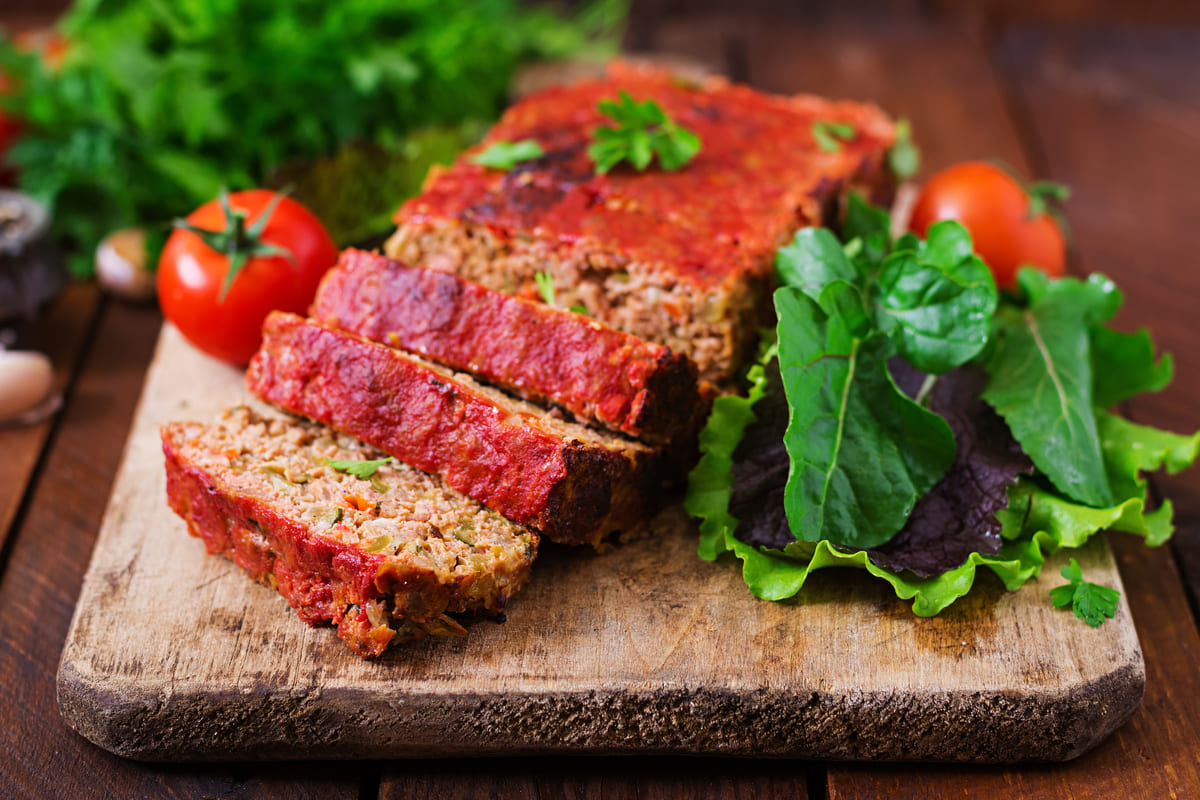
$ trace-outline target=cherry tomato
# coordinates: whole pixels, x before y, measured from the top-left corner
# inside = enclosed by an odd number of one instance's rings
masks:
[[[1033,266],[1055,278],[1065,272],[1066,248],[1062,232],[1051,216],[1044,212],[1030,215],[1031,192],[1004,170],[985,162],[965,162],[938,172],[925,183],[914,206],[909,228],[923,237],[934,222],[947,219],[957,220],[970,231],[977,254],[988,264],[999,287],[1006,290],[1014,287],[1016,274],[1021,266]],[[1044,185],[1041,192],[1055,194],[1062,191],[1060,186]]]
[[[268,190],[248,190],[209,202],[198,208],[169,236],[160,258],[156,283],[162,312],[195,347],[217,358],[239,365],[247,363],[261,342],[261,324],[271,309],[304,313],[312,300],[322,275],[334,264],[338,250],[319,219],[297,201]],[[260,221],[266,211],[266,224]]]

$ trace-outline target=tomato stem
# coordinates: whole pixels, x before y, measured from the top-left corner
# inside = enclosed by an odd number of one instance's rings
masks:
[[[234,280],[252,257],[283,256],[295,265],[296,261],[293,253],[286,248],[263,241],[262,234],[271,217],[287,192],[281,191],[276,193],[253,224],[246,226],[247,212],[233,208],[227,192],[223,187],[219,194],[219,201],[225,216],[225,228],[221,230],[212,230],[201,228],[181,219],[174,221],[174,227],[189,231],[199,237],[205,245],[228,258],[229,266],[217,302],[223,302]]]
[[[1063,184],[1051,181],[1042,180],[1030,183],[1025,188],[1029,201],[1028,218],[1032,219],[1050,212],[1053,204],[1058,204],[1066,201],[1070,195],[1070,189]]]

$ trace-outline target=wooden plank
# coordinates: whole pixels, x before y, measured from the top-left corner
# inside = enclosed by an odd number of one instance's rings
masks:
[[[260,770],[247,766],[181,770],[175,767],[147,768],[110,755],[77,736],[63,723],[55,702],[55,675],[61,648],[87,562],[108,497],[160,321],[156,310],[111,304],[104,314],[29,498],[0,583],[0,699],[0,796],[98,798],[146,796],[198,797],[227,796],[241,792],[263,797],[357,797],[357,769],[343,765],[331,770],[317,764]]]
[[[545,546],[531,586],[513,601],[505,625],[479,621],[465,639],[422,641],[371,663],[354,657],[328,629],[311,629],[284,612],[283,600],[222,559],[207,556],[167,507],[157,426],[173,418],[209,418],[244,395],[240,373],[198,354],[166,326],[63,654],[59,703],[70,724],[106,748],[139,758],[342,757],[571,753],[699,753],[805,757],[1011,760],[1068,758],[1098,742],[1130,713],[1142,694],[1141,656],[1126,610],[1097,633],[1043,601],[1057,568],[1022,592],[1004,593],[987,577],[977,592],[936,619],[921,619],[864,573],[837,571],[817,576],[796,604],[762,603],[748,594],[734,565],[710,565],[694,556],[696,530],[676,506],[655,521],[653,537],[596,554],[590,550]],[[1090,575],[1119,586],[1110,552],[1101,541],[1077,554]]]
[[[1169,549],[1147,550],[1131,537],[1115,536],[1113,541],[1146,657],[1147,683],[1144,703],[1128,724],[1097,749],[1073,761],[1048,769],[965,766],[924,766],[920,768],[893,765],[845,766],[830,769],[829,800],[907,797],[1052,800],[1081,800],[1116,797],[1138,800],[1193,797],[1200,784],[1200,767],[1196,755],[1196,742],[1200,740],[1200,642],[1192,615],[1180,587]]]
[[[32,325],[20,347],[45,353],[52,361],[55,373],[54,391],[62,392],[66,390],[75,372],[82,348],[100,305],[100,293],[94,284],[71,284]],[[0,427],[0,452],[5,455],[0,461],[0,549],[4,546],[21,503],[55,422],[55,417],[51,416],[35,424],[21,427]]]
[[[662,797],[715,800],[806,800],[809,796],[806,785],[807,765],[803,762],[717,759],[647,758],[631,757],[614,764],[611,760],[585,759],[513,759],[461,762],[413,761],[388,764],[381,787],[380,800],[454,800],[489,797],[524,798],[535,800],[632,800]]]

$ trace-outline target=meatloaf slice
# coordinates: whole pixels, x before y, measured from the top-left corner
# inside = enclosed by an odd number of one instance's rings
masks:
[[[292,418],[267,418],[242,405],[228,410],[216,424],[172,423],[161,428],[170,506],[187,521],[189,533],[204,540],[208,552],[228,555],[256,580],[277,589],[308,624],[335,623],[340,637],[359,655],[376,656],[391,644],[428,635],[465,635],[465,630],[446,613],[502,610],[507,599],[526,584],[538,544],[537,535],[445,486],[435,478],[389,459],[368,476],[355,477],[345,467],[386,457],[377,450],[321,426]]]
[[[455,275],[408,267],[383,256],[352,249],[343,252],[336,267],[325,275],[310,313],[314,318],[372,340],[413,352],[454,369],[467,371],[533,401],[555,403],[574,414],[647,441],[665,443],[677,435],[691,433],[707,407],[699,388],[695,366],[687,357],[664,346],[648,343],[580,314],[505,295]]]
[[[499,291],[537,300],[536,273],[549,271],[562,306],[583,305],[591,316],[611,326],[690,355],[704,380],[726,382],[752,355],[759,328],[769,314],[774,253],[799,227],[833,221],[841,196],[854,187],[882,201],[893,188],[885,157],[896,136],[893,122],[875,106],[808,96],[773,96],[715,78],[699,82],[682,80],[663,70],[614,65],[607,78],[587,80],[534,93],[510,108],[478,147],[463,154],[451,167],[431,172],[423,192],[403,205],[394,218],[399,227],[386,246],[386,253],[406,264],[454,273]],[[654,100],[673,120],[695,132],[701,141],[699,154],[681,169],[668,173],[655,164],[643,173],[623,164],[600,176],[586,152],[594,129],[614,123],[597,109],[600,101],[616,99],[621,90],[638,100]],[[545,154],[504,171],[473,163],[473,155],[499,141],[536,140]]]
[[[517,522],[533,527],[551,540],[573,544],[596,543],[611,531],[629,528],[650,515],[659,483],[661,451],[625,437],[557,419],[543,409],[399,350],[290,314],[274,311],[263,325],[263,344],[246,371],[249,389],[264,400],[359,438],[417,468],[439,475],[447,484]]]

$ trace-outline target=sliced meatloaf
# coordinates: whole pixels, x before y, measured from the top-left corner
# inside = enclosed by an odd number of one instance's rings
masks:
[[[353,475],[354,466],[387,457],[373,448],[321,426],[292,418],[264,417],[243,405],[228,410],[216,424],[172,423],[161,428],[169,504],[187,522],[190,533],[204,540],[208,552],[228,555],[258,581],[277,589],[308,624],[334,623],[341,638],[359,655],[376,656],[391,644],[428,635],[462,635],[466,631],[446,613],[501,610],[509,597],[526,585],[539,542],[536,535],[417,470],[390,459]]]
[[[691,83],[661,70],[615,65],[607,78],[584,81],[535,93],[511,107],[480,144],[448,168],[431,172],[422,194],[404,204],[395,217],[398,227],[385,252],[406,264],[455,273],[496,290],[537,300],[536,273],[549,271],[561,306],[583,305],[589,315],[613,327],[691,356],[705,381],[724,382],[752,355],[758,328],[768,312],[774,253],[799,227],[832,220],[841,195],[853,186],[882,201],[892,190],[884,156],[896,137],[893,122],[874,106],[808,96],[776,97],[715,78]],[[655,165],[640,174],[625,163],[600,176],[586,152],[594,129],[614,123],[596,107],[624,90],[636,100],[655,100],[672,119],[695,132],[701,141],[700,154],[680,170],[668,173]],[[472,163],[473,155],[499,141],[536,140],[545,154],[504,171]]]
[[[609,532],[629,528],[650,515],[660,480],[661,452],[651,446],[614,434],[558,419],[541,408],[399,350],[290,314],[274,311],[263,325],[263,344],[246,371],[249,389],[266,401],[359,438],[417,468],[440,476],[447,484],[517,522],[533,527],[549,538],[565,543],[596,543]]]
[[[405,266],[390,258],[352,249],[343,252],[335,268],[326,274],[310,313],[314,318],[364,337],[422,355],[434,362],[469,372],[533,401],[554,403],[580,417],[648,441],[664,443],[678,435],[690,433],[708,406],[701,394],[694,364],[684,355],[611,328],[584,315],[506,295],[454,275]]]

